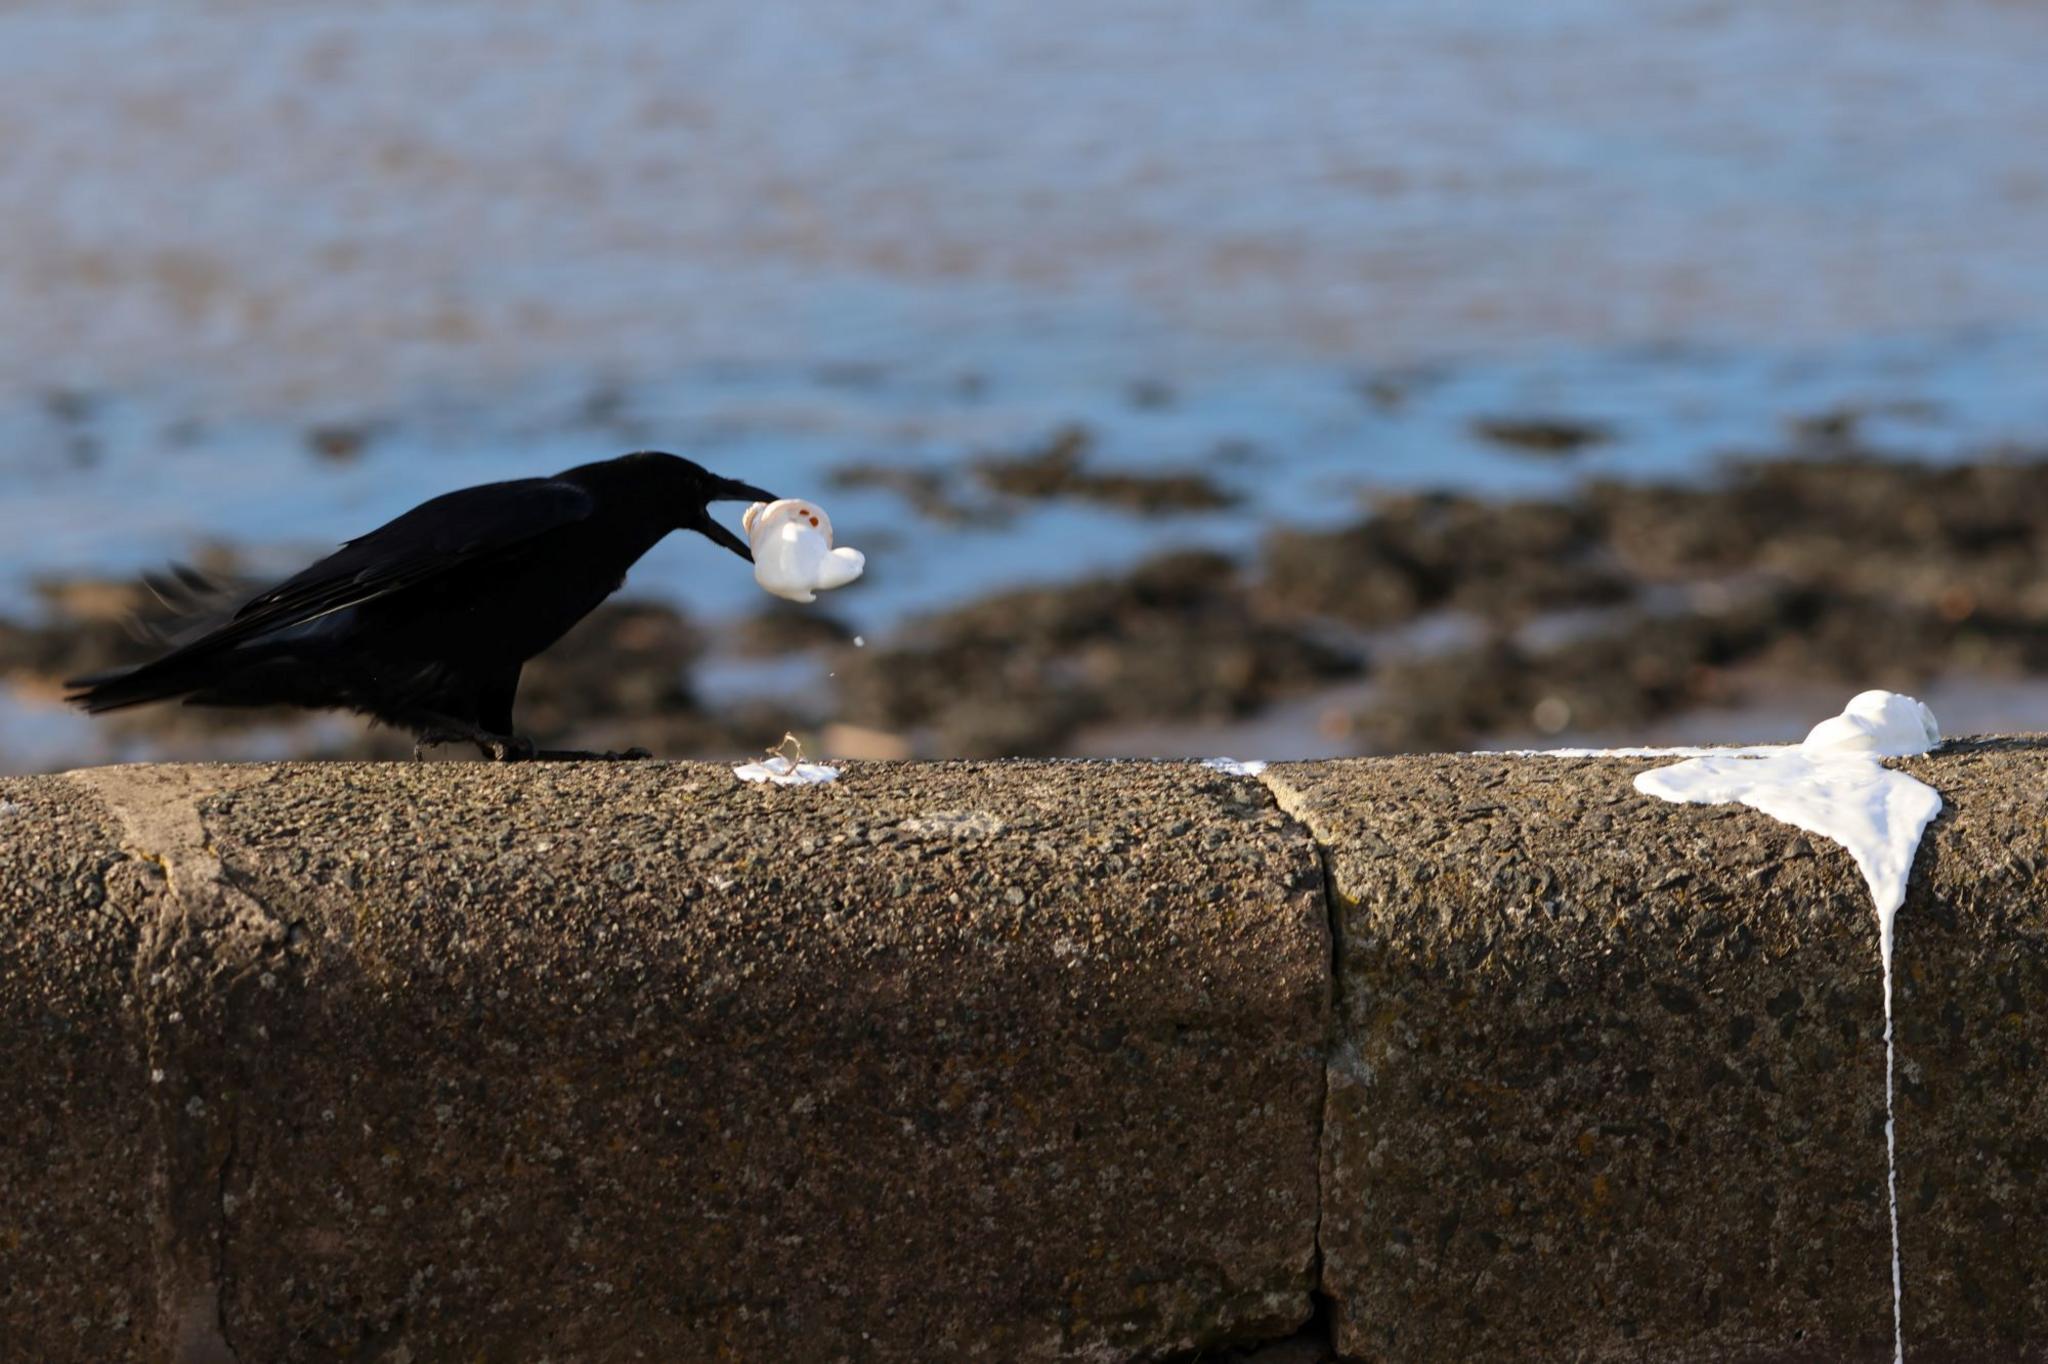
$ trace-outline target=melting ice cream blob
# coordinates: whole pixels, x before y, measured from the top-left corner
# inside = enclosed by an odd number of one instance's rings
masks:
[[[831,520],[815,502],[798,499],[784,499],[769,503],[754,503],[743,513],[742,524],[750,541],[757,583],[771,594],[801,603],[814,602],[816,592],[841,587],[861,576],[866,561],[862,552],[851,548],[834,548]]]
[[[1801,744],[1708,754],[1640,774],[1634,784],[1644,794],[1680,803],[1741,803],[1845,846],[1865,877],[1879,915],[1884,951],[1889,954],[1892,919],[1902,901],[1922,830],[1942,809],[1939,794],[1910,776],[1884,767],[1881,758],[1925,753],[1940,743],[1937,723],[1927,707],[1913,698],[1872,690],[1856,696],[1841,714],[1817,724]]]
[[[1939,793],[1910,776],[1884,767],[1882,758],[1927,753],[1941,742],[1933,712],[1916,699],[1884,691],[1866,691],[1852,699],[1841,714],[1817,724],[1801,744],[1704,755],[1637,775],[1634,786],[1644,794],[1680,803],[1741,803],[1846,847],[1864,877],[1878,915],[1884,990],[1888,1183],[1891,1229],[1896,1361],[1903,1361],[1902,1290],[1897,1203],[1895,1132],[1893,1110],[1892,954],[1895,915],[1902,904],[1922,833],[1943,807]]]

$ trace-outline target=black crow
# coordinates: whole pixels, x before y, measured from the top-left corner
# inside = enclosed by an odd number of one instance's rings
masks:
[[[639,452],[570,469],[557,475],[480,485],[431,499],[245,603],[226,621],[140,668],[72,681],[68,700],[94,714],[164,699],[219,706],[283,705],[351,710],[416,735],[419,749],[442,742],[471,742],[496,761],[535,756],[532,744],[513,735],[512,711],[522,667],[620,587],[630,566],[671,531],[693,529],[751,562],[749,546],[707,513],[711,501],[775,501],[761,488],[716,476],[689,460],[663,452]]]

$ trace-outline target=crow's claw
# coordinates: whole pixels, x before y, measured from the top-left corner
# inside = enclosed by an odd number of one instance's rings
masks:
[[[515,735],[500,735],[477,727],[451,722],[423,729],[417,736],[414,751],[415,760],[423,759],[428,749],[454,743],[470,743],[475,745],[483,757],[494,762],[511,762],[533,759],[536,755],[536,747],[530,739]]]
[[[533,741],[526,737],[514,735],[477,740],[480,749],[496,762],[528,761],[534,759],[538,751]]]

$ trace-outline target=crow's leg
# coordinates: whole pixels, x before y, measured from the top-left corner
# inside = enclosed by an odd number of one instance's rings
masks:
[[[513,706],[523,665],[516,663],[476,689],[474,713],[481,728],[490,734],[511,736],[516,733],[513,718]]]
[[[423,758],[426,749],[452,743],[474,743],[484,757],[496,762],[516,761],[533,757],[536,751],[531,741],[519,736],[497,733],[468,722],[437,713],[424,713],[415,717],[414,729],[416,734],[415,759]]]

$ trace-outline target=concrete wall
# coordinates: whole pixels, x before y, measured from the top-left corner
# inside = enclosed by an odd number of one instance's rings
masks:
[[[718,765],[133,767],[0,782],[0,1334],[5,1358],[108,1361],[1165,1360],[1289,1335],[1324,1297],[1346,1356],[1386,1361],[1890,1359],[1893,1339],[1879,961],[1869,902],[1845,852],[1746,810],[1656,804],[1629,787],[1647,761],[1453,757],[1284,765],[1254,779],[1185,764],[862,764],[823,788],[748,787]],[[2034,744],[1987,740],[1907,764],[1946,796],[1898,923],[1898,1134],[1907,1358],[2048,1359],[2048,1094],[2038,1070],[2048,1050],[2048,795]]]

